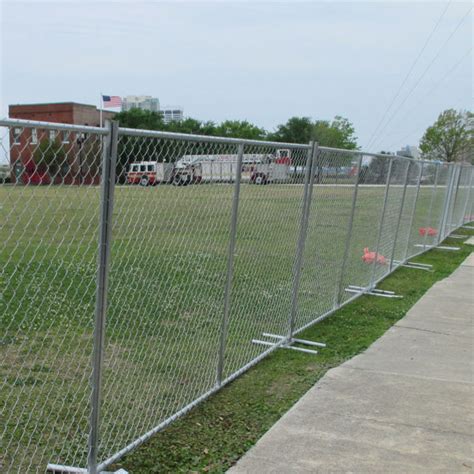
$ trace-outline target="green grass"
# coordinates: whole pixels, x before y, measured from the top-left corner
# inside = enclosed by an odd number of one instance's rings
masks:
[[[104,369],[100,460],[110,456],[214,386],[224,297],[232,189],[229,185],[180,187],[162,186],[155,188],[117,187],[115,198]],[[47,462],[77,465],[86,464],[93,322],[95,299],[99,190],[95,187],[6,187],[0,187],[0,243],[1,280],[0,323],[0,373],[5,382],[0,393],[0,403],[5,405],[1,421],[7,428],[5,467],[11,462],[22,471],[44,468]],[[250,342],[264,331],[285,335],[291,304],[293,266],[301,212],[302,185],[257,186],[242,185],[230,317],[223,376],[228,376],[266,350]],[[349,186],[317,187],[314,192],[298,302],[297,328],[333,308],[335,301],[344,302],[351,295],[337,291],[353,191]],[[364,247],[375,248],[384,187],[360,187],[346,270],[341,283],[367,285],[373,270],[360,260]],[[421,189],[411,235],[407,231],[414,202],[414,188],[408,188],[395,257],[400,257],[417,242],[421,242],[417,229],[425,224],[432,188]],[[381,253],[390,258],[401,187],[392,187],[381,243]],[[440,207],[443,191],[440,187],[433,207],[435,216]],[[377,267],[375,277],[382,277],[389,269]],[[281,363],[283,367],[294,356],[285,353]]]
[[[472,247],[461,245],[462,250],[458,252],[432,250],[415,259],[419,262],[433,264],[434,272],[430,272],[401,268],[385,279],[379,287],[392,290],[403,295],[404,299],[389,299],[364,296],[338,310],[330,317],[299,335],[303,338],[327,343],[327,347],[316,356],[285,350],[274,352],[239,378],[147,442],[113,467],[124,467],[129,473],[198,472],[223,472],[238,460],[293,404],[329,370],[364,350],[404,315],[425,292],[437,281],[448,276],[472,252]],[[446,244],[460,246],[460,240],[446,239]],[[460,229],[457,233],[468,234],[468,230]]]

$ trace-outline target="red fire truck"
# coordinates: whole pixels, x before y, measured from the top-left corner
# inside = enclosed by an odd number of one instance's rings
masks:
[[[160,183],[168,183],[171,181],[173,173],[173,164],[151,161],[139,162],[131,163],[127,175],[127,184],[140,184],[141,186],[156,185]]]

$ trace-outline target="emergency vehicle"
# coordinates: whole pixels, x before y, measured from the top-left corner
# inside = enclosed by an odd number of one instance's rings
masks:
[[[177,161],[173,174],[172,183],[177,186],[205,182],[230,182],[234,181],[237,174],[237,166],[238,154],[223,154],[221,155],[186,155]],[[242,158],[242,167],[241,180],[260,185],[278,181],[280,182],[288,180],[290,172],[291,158],[289,149],[276,150],[275,154],[244,154]]]
[[[168,183],[172,180],[173,174],[173,164],[153,161],[145,161],[141,162],[130,163],[129,170],[127,174],[127,184],[140,184],[141,186],[156,185],[160,183]]]

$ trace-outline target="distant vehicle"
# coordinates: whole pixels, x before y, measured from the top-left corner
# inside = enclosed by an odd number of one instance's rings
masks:
[[[127,174],[127,184],[138,184],[142,186],[156,185],[160,183],[168,183],[172,180],[173,174],[173,164],[153,161],[145,161],[141,162],[130,163],[129,170]]]
[[[238,154],[223,154],[221,155],[185,155],[177,162],[173,173],[173,184],[178,186],[204,182],[230,182],[234,181],[237,174],[237,166]],[[242,172],[241,177],[242,181],[247,181],[251,183],[260,185],[267,184],[271,182],[288,180],[290,174],[289,170],[291,163],[291,155],[289,149],[279,149],[273,154],[244,154],[242,160]]]
[[[9,180],[10,176],[10,169],[9,165],[6,165],[0,164],[0,183],[5,181]]]

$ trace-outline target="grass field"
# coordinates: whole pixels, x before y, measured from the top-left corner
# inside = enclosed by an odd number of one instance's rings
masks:
[[[106,335],[100,455],[102,461],[215,386],[217,361],[223,309],[233,186],[226,185],[205,185],[180,188],[165,185],[154,188],[116,187]],[[0,397],[7,452],[2,464],[7,471],[12,462],[20,472],[42,469],[49,462],[84,466],[86,461],[89,408],[92,338],[95,296],[99,198],[98,187],[5,187],[0,188],[2,295],[0,318],[3,386]],[[268,348],[250,343],[253,338],[261,338],[262,331],[286,335],[290,313],[294,262],[300,224],[303,186],[297,185],[253,186],[243,184],[241,191],[230,317],[225,355],[224,376],[228,377]],[[368,285],[374,269],[361,261],[364,246],[375,250],[382,206],[384,187],[360,186],[345,272],[341,276],[353,191],[352,186],[337,186],[316,186],[314,190],[299,296],[297,327],[303,326],[352,296],[343,290],[346,284]],[[415,202],[415,187],[408,187],[395,254],[398,259],[416,251],[412,245],[425,242],[418,235],[418,227],[438,224],[444,188],[439,188],[433,203],[432,223],[426,222],[433,190],[429,186],[421,188],[411,233],[408,229]],[[402,189],[394,186],[390,191],[380,248],[389,259],[392,253]],[[387,265],[375,268],[374,278],[382,278],[388,271]]]

